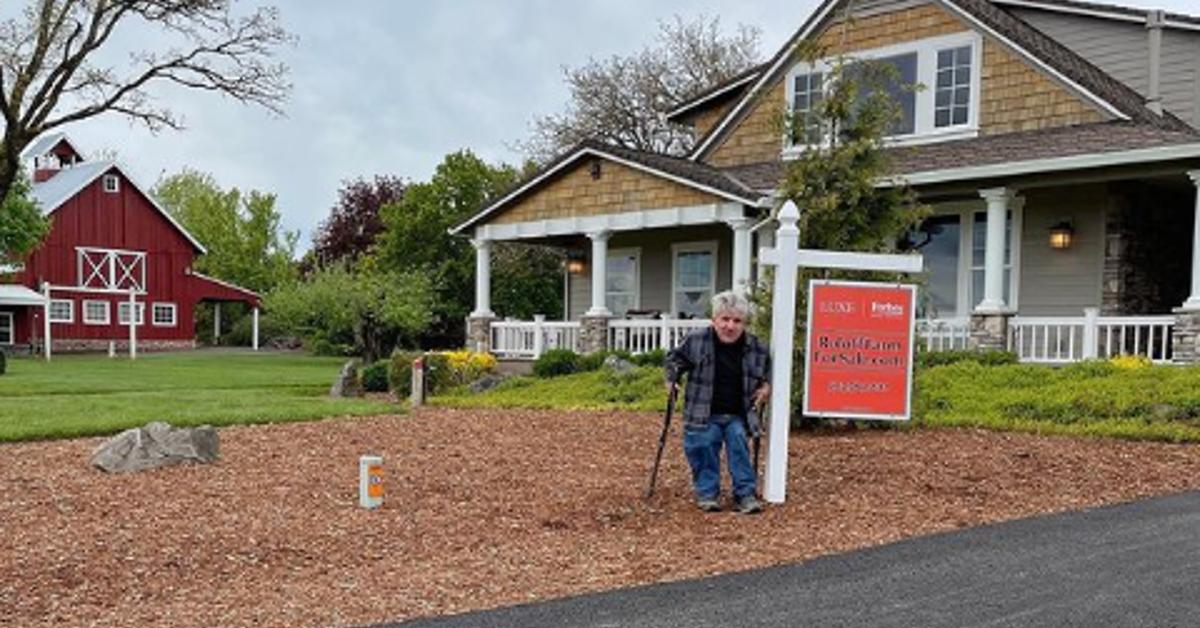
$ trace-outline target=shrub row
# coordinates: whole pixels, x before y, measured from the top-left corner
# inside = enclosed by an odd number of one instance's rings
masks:
[[[665,353],[662,349],[639,354],[632,354],[622,351],[606,351],[583,355],[564,349],[555,349],[544,352],[534,363],[533,372],[536,377],[545,378],[598,370],[609,356],[617,356],[637,366],[662,366],[665,359]]]

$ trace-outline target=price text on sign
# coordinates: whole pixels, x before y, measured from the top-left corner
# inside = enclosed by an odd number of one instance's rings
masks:
[[[915,292],[913,285],[812,280],[810,284],[805,379],[804,414],[809,416],[893,420],[910,419]]]

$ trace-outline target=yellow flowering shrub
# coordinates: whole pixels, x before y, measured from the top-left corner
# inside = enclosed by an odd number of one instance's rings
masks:
[[[1133,370],[1136,369],[1146,368],[1152,365],[1151,361],[1147,356],[1120,354],[1109,359],[1110,364],[1119,369]]]
[[[450,370],[452,379],[456,385],[463,385],[476,380],[486,374],[494,371],[496,367],[496,358],[488,353],[473,352],[468,350],[443,352]]]

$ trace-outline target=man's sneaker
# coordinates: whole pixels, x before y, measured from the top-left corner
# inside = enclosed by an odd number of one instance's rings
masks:
[[[747,495],[738,500],[737,508],[739,513],[744,514],[754,514],[762,512],[762,504],[756,499],[754,495]]]
[[[714,498],[699,498],[696,503],[699,509],[705,512],[718,512],[721,510],[719,502]]]

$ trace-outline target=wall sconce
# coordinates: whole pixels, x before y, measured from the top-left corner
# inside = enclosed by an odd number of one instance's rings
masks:
[[[1050,227],[1050,247],[1057,250],[1067,249],[1071,246],[1074,232],[1072,224],[1068,221],[1062,221]]]
[[[582,253],[572,251],[568,253],[565,264],[566,268],[569,273],[578,275],[583,273],[585,269],[585,260]]]

